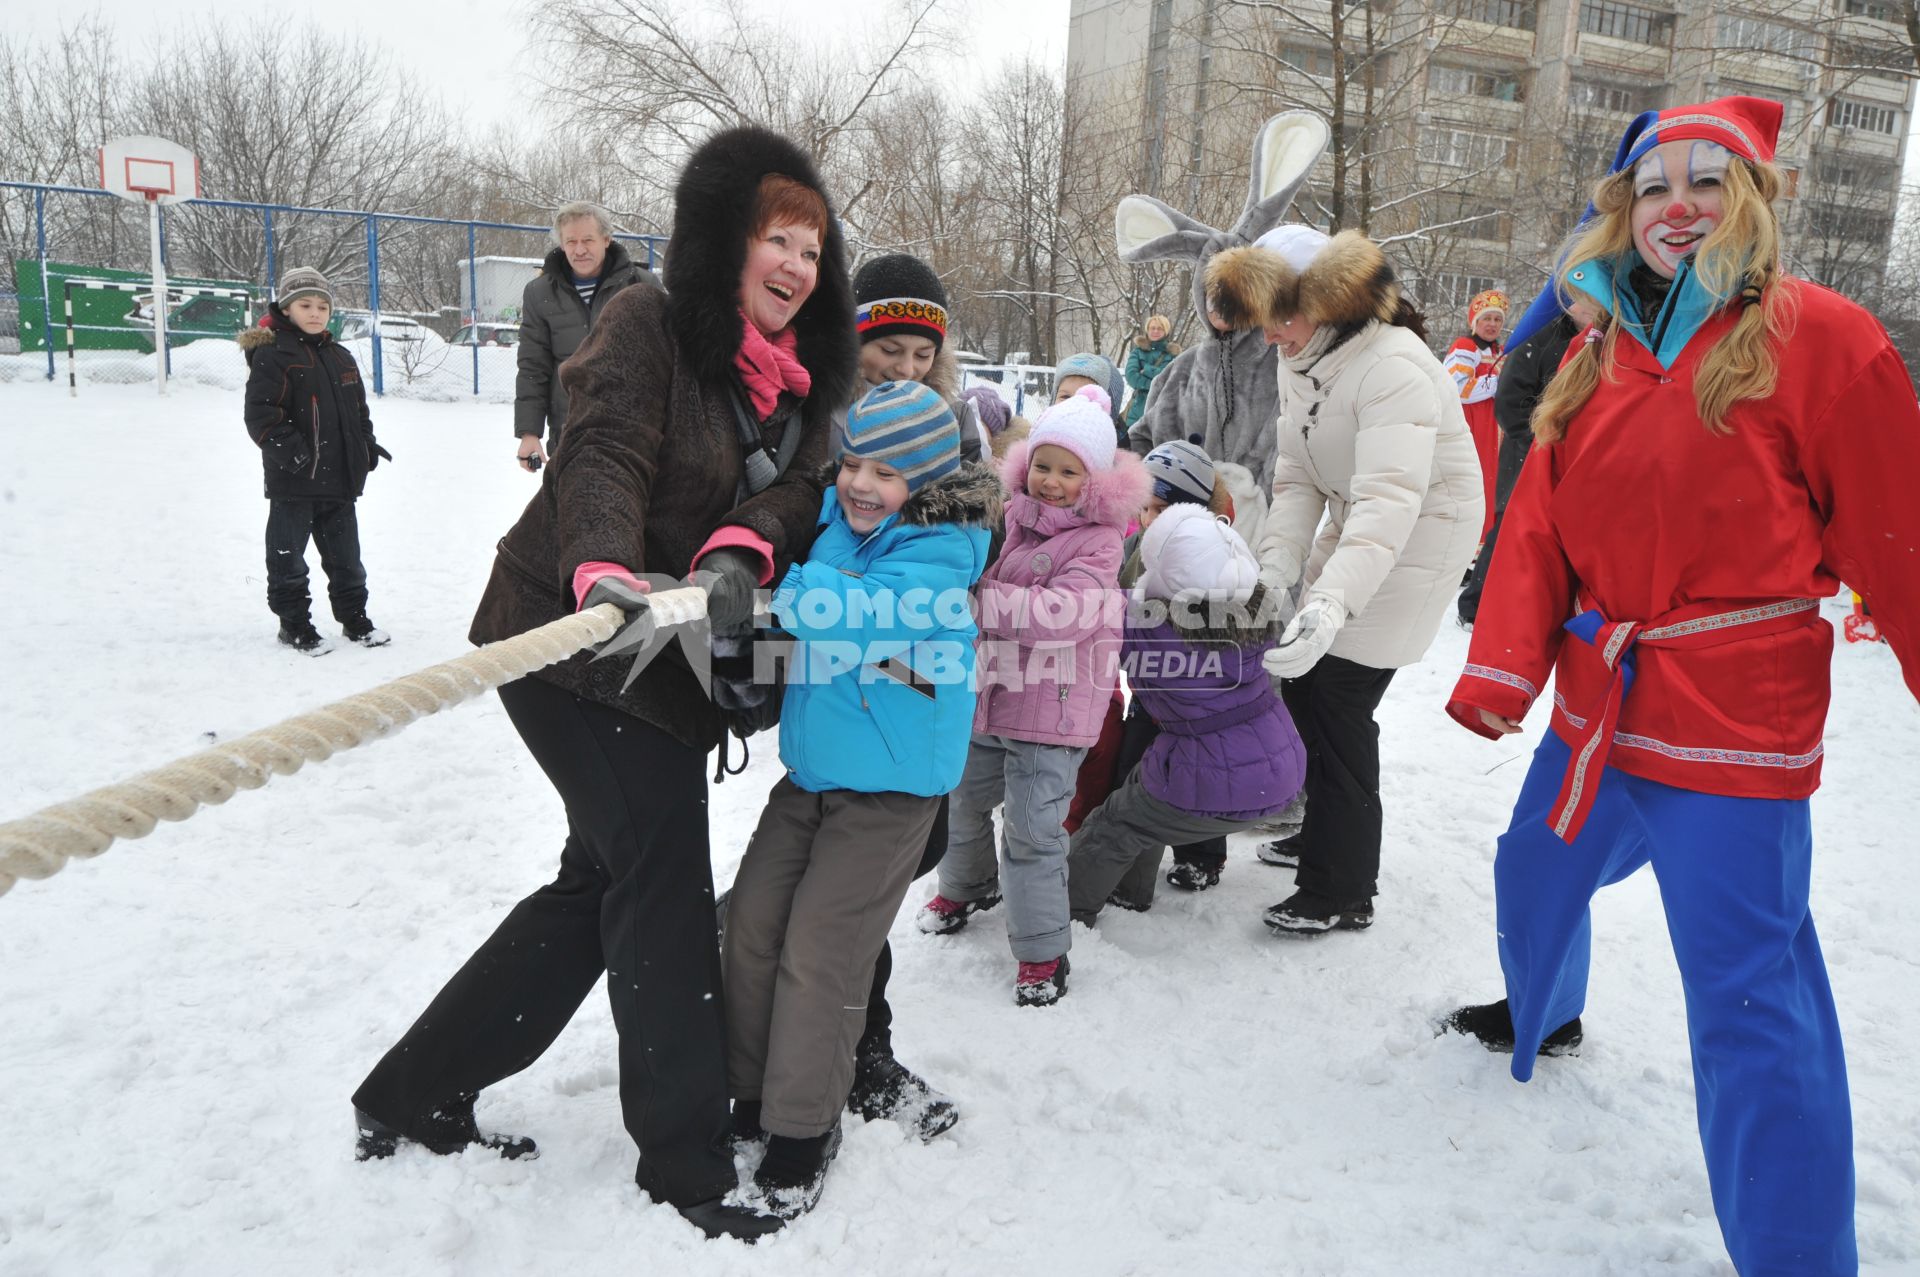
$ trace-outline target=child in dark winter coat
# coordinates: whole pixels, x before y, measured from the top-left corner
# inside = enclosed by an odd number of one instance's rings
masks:
[[[333,304],[328,281],[316,270],[295,267],[284,275],[264,326],[241,333],[237,340],[250,366],[243,411],[249,436],[261,450],[270,509],[265,538],[268,605],[280,620],[278,642],[308,654],[321,656],[333,647],[313,626],[305,553],[310,538],[318,544],[333,614],[349,640],[371,648],[390,641],[368,618],[366,574],[361,558],[355,503],[377,462],[392,456],[375,441],[363,383],[355,359],[327,330]]]
[[[1160,730],[1129,778],[1089,817],[1074,836],[1068,865],[1073,920],[1092,924],[1109,894],[1142,854],[1244,831],[1283,808],[1302,786],[1306,753],[1289,714],[1265,674],[1260,658],[1275,645],[1253,555],[1232,528],[1201,505],[1181,503],[1160,512],[1140,539],[1143,570],[1126,628],[1123,658],[1136,699]]]
[[[772,790],[732,888],[723,947],[729,1063],[737,1135],[769,1139],[756,1179],[768,1214],[792,1219],[817,1201],[847,1105],[875,962],[914,873],[941,800],[962,776],[975,697],[971,685],[975,631],[968,590],[986,565],[991,530],[1002,512],[999,483],[985,466],[961,464],[959,424],[938,392],[915,382],[888,382],[872,388],[850,411],[840,432],[838,473],[823,497],[819,534],[806,561],[791,568],[772,598],[771,614],[797,642],[784,695],[779,749],[788,774]]]
[[[1124,529],[1146,500],[1146,474],[1138,459],[1117,450],[1109,417],[1091,385],[1040,415],[1027,444],[1009,450],[1001,474],[1009,489],[1005,547],[979,584],[982,670],[966,774],[950,799],[950,842],[939,870],[939,890],[918,917],[920,930],[945,935],[964,927],[970,914],[998,903],[1003,887],[1009,904],[1009,938],[1016,961],[1015,1001],[1021,1005],[1049,1005],[1065,993],[1069,940],[1064,826],[1081,758],[1099,736],[1103,716],[1117,678],[1122,600],[1116,589]],[[1003,804],[1004,844],[996,864],[992,812]]]

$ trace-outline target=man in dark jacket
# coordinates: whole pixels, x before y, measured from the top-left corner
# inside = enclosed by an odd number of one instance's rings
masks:
[[[1461,624],[1472,627],[1492,562],[1501,517],[1532,444],[1531,417],[1535,406],[1556,373],[1573,338],[1600,318],[1596,306],[1582,297],[1554,321],[1508,352],[1503,364],[1494,403],[1496,420],[1501,430],[1493,521],[1457,606]]]
[[[306,549],[310,538],[318,545],[332,609],[347,638],[365,646],[382,646],[389,638],[367,618],[366,573],[361,559],[355,503],[378,460],[392,458],[374,439],[363,381],[354,357],[333,338],[327,327],[331,312],[330,285],[317,269],[293,268],[283,278],[264,325],[242,332],[237,339],[250,366],[243,407],[248,434],[261,451],[270,511],[265,535],[268,607],[280,618],[279,642],[314,656],[332,649],[311,623]]]
[[[652,273],[633,263],[624,246],[613,241],[607,212],[590,203],[572,203],[559,208],[554,219],[555,248],[548,253],[540,273],[525,288],[521,309],[514,418],[518,464],[532,473],[558,444],[567,413],[566,397],[557,370],[578,349],[614,294],[640,280],[658,283]]]

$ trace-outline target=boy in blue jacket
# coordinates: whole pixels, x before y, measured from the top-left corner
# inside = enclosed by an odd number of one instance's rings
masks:
[[[793,566],[772,596],[771,612],[794,640],[778,738],[787,774],[774,786],[731,890],[723,948],[730,1074],[737,1137],[769,1139],[755,1182],[763,1211],[790,1220],[815,1204],[838,1139],[876,958],[911,881],[941,798],[958,783],[965,765],[975,701],[971,680],[975,634],[968,591],[986,566],[991,532],[1001,519],[1001,486],[985,466],[962,465],[957,420],[939,393],[917,382],[887,382],[873,388],[851,408],[839,433],[837,471],[824,496],[817,538],[806,561]]]

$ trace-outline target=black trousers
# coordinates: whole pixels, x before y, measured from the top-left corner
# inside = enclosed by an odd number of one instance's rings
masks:
[[[453,977],[353,1096],[356,1107],[403,1132],[422,1115],[462,1100],[530,1065],[545,1052],[604,973],[618,1040],[620,1097],[624,1124],[641,1151],[637,1181],[653,1198],[680,1206],[725,1193],[737,1184],[729,1142],[724,1013],[709,853],[704,756],[639,719],[526,677],[500,688],[501,699],[525,743],[566,804],[569,828],[556,879],[521,901]]]
[[[1467,585],[1458,597],[1457,609],[1460,620],[1469,625],[1475,622],[1480,601],[1484,592],[1503,513],[1497,511],[1473,566]]]
[[[1327,654],[1305,676],[1283,683],[1283,698],[1307,749],[1306,812],[1299,840],[1302,853],[1295,880],[1298,887],[1346,904],[1372,899],[1376,893],[1382,834],[1378,727],[1373,716],[1395,674]]]
[[[1135,706],[1124,720],[1122,742],[1114,774],[1123,780],[1131,775],[1160,733],[1158,725],[1144,709]],[[1173,848],[1175,863],[1189,863],[1215,869],[1223,868],[1227,858],[1226,838],[1217,837]],[[1157,852],[1154,856],[1156,871],[1159,859]]]
[[[893,1017],[886,993],[892,970],[890,941],[882,945],[875,967],[867,1008],[867,1025],[856,1049],[856,1060],[863,1055],[892,1053],[890,1029]],[[936,868],[946,851],[949,833],[949,797],[943,796],[939,801],[935,818],[912,878],[917,881]]]
[[[283,621],[310,620],[309,574],[305,556],[310,538],[319,549],[322,568],[328,578],[328,594],[334,618],[342,622],[365,613],[368,604],[367,576],[361,557],[355,502],[351,499],[327,501],[271,498],[265,536],[265,556],[268,606]]]

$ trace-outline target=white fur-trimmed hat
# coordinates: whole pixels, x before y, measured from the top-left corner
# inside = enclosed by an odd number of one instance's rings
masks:
[[[1118,441],[1113,421],[1094,396],[1099,387],[1082,387],[1074,396],[1048,407],[1034,423],[1029,439],[1030,453],[1047,444],[1064,449],[1079,459],[1089,472],[1103,472],[1112,468]]]
[[[1259,563],[1242,538],[1226,521],[1215,516],[1204,506],[1180,503],[1160,513],[1142,535],[1140,549],[1143,570],[1136,589],[1141,597],[1179,602],[1245,603],[1251,596],[1259,577]]]

